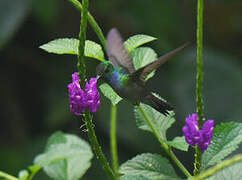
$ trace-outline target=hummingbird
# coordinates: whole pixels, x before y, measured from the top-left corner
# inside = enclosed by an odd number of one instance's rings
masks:
[[[122,98],[136,106],[142,103],[146,104],[150,106],[165,115],[167,115],[169,111],[174,109],[173,106],[164,100],[159,98],[154,95],[147,89],[146,84],[146,79],[149,74],[163,64],[170,58],[183,49],[186,45],[181,46],[170,52],[160,57],[156,60],[136,70],[129,54],[125,48],[123,42],[123,40],[119,32],[116,28],[112,28],[108,33],[107,38],[107,54],[110,61],[100,63],[97,67],[96,70],[97,77],[102,79],[111,86],[114,91]]]

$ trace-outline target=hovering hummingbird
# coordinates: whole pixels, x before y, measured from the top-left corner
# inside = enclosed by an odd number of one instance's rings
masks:
[[[98,65],[96,71],[97,77],[103,78],[105,82],[107,82],[119,96],[135,105],[139,105],[141,102],[150,106],[167,116],[169,110],[174,109],[171,105],[162,99],[158,98],[151,93],[146,87],[146,77],[154,70],[164,63],[171,57],[183,49],[187,45],[184,45],[160,57],[155,61],[152,62],[137,70],[135,70],[134,65],[130,56],[123,44],[122,38],[120,34],[116,28],[112,28],[109,32],[107,36],[107,54],[110,62],[103,62]]]

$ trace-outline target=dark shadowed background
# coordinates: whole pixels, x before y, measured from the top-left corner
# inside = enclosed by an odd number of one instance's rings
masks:
[[[42,44],[57,38],[70,37],[77,37],[79,31],[80,13],[66,0],[0,0],[0,90],[0,170],[16,175],[21,170],[32,164],[34,156],[43,152],[47,138],[54,132],[58,130],[78,135],[87,140],[85,129],[80,129],[82,121],[70,113],[68,99],[67,85],[71,80],[71,75],[76,69],[76,57],[69,55],[59,55],[49,54],[38,48]],[[192,42],[189,47],[159,69],[154,77],[149,83],[150,87],[176,107],[176,125],[168,131],[169,138],[182,134],[181,130],[186,116],[195,111],[195,91],[196,55],[195,43],[196,29],[196,0],[155,0],[151,1],[139,0],[99,0],[90,2],[90,11],[106,34],[113,27],[117,27],[125,39],[135,34],[148,34],[159,39],[149,44],[160,55],[165,53],[188,41]],[[208,119],[214,119],[216,124],[229,121],[242,122],[242,0],[215,0],[213,1],[205,1],[204,22],[204,66],[205,70],[204,89],[205,114]],[[146,152],[163,153],[157,141],[150,133],[142,131],[136,128],[133,110],[133,106],[122,101],[118,106],[118,137],[119,157],[121,163],[138,154]],[[109,157],[109,110],[110,102],[102,96],[102,105],[94,117],[95,129],[101,144],[107,156]],[[92,166],[83,179],[107,179],[95,157]],[[189,153],[174,151],[191,171],[193,157],[191,148]],[[95,75],[95,67],[98,62],[88,58],[87,62],[89,78]],[[99,42],[93,30],[88,26],[87,39]],[[43,173],[39,173],[35,179],[48,179]],[[242,152],[241,147],[237,152]]]

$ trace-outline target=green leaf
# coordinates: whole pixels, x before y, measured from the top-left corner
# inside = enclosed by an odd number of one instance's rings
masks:
[[[128,161],[121,165],[120,169],[120,173],[127,175],[142,175],[152,180],[165,180],[169,179],[170,180],[174,180],[179,179],[175,171],[171,165],[168,160],[160,155],[156,154],[145,153],[137,156]]]
[[[105,61],[104,56],[104,54],[101,46],[95,42],[88,40],[86,40],[85,43],[84,55],[87,57],[88,57],[100,60],[101,61]]]
[[[48,166],[44,167],[44,170],[47,175],[54,179],[59,180],[57,179],[63,180],[74,179],[74,178],[73,178],[68,177],[68,167],[67,160],[65,159],[59,159],[59,160],[55,162],[55,161],[49,164]],[[77,179],[79,178],[75,178],[76,179]]]
[[[184,136],[180,137],[176,137],[171,141],[166,141],[167,144],[175,148],[183,151],[187,151],[189,147],[189,145],[186,141]]]
[[[104,83],[99,86],[99,87],[104,96],[108,98],[112,103],[114,105],[118,104],[122,99],[107,83]]]
[[[138,48],[131,52],[131,54],[130,54],[133,60],[133,62],[136,70],[137,69],[138,69],[145,66],[146,65],[156,60],[157,59],[157,55],[153,49],[148,47],[140,47],[142,48]],[[149,74],[146,80],[152,77],[153,76],[155,71],[153,71],[153,72]]]
[[[149,106],[144,104],[140,104],[140,105],[144,110],[150,118],[159,135],[161,139],[166,140],[166,133],[167,129],[171,127],[171,126],[175,121],[174,116],[176,114],[172,111],[166,116]],[[143,115],[137,107],[135,107],[135,111],[136,123],[138,127],[139,128],[143,130],[152,132],[151,128],[148,125]]]
[[[234,164],[223,169],[217,172],[217,173],[212,176],[209,176],[211,177],[204,179],[207,180],[241,180],[242,178],[242,162],[240,162],[235,164]]]
[[[27,180],[29,176],[29,172],[25,169],[23,170],[21,170],[18,175],[19,180]]]
[[[135,175],[127,175],[121,176],[121,178],[119,179],[124,180],[150,180],[150,179],[142,175],[137,175],[139,174]]]
[[[29,179],[32,179],[39,170],[41,170],[42,167],[40,166],[32,165],[28,167],[30,174]]]
[[[65,38],[61,39],[57,39],[49,42],[39,47],[42,49],[50,53],[61,54],[69,54],[78,55],[78,50],[79,40],[72,38]],[[101,61],[105,61],[104,58],[104,54],[100,45],[92,41],[88,40],[85,41],[85,46],[84,55],[87,57],[93,58]]]
[[[32,165],[28,167],[28,170],[25,169],[20,171],[18,175],[18,178],[21,180],[29,180],[33,178],[34,176],[41,168],[40,166],[39,166]]]
[[[67,139],[61,131],[58,131],[56,132],[48,138],[47,145],[46,143],[45,151],[47,151],[53,146],[57,144],[65,144],[67,141]]]
[[[78,47],[79,41],[77,39],[71,38],[64,38],[62,39],[57,39],[49,42],[45,44],[40,46],[40,48],[50,53],[61,54],[72,54],[77,55],[78,53]]]
[[[90,166],[91,164],[90,160],[92,159],[93,155],[90,147],[87,142],[74,135],[69,134],[65,134],[61,132],[55,132],[49,139],[44,153],[37,156],[34,161],[34,164],[43,167],[48,176],[54,179],[63,180],[76,180],[83,176],[83,175]]]
[[[211,144],[208,148],[204,153],[202,157],[203,162],[202,160],[203,166],[205,168],[211,166],[219,162],[238,148],[238,146],[242,141],[242,124],[240,123],[230,122],[232,123],[224,123],[220,125],[217,126],[214,131],[213,138]]]
[[[146,43],[156,40],[158,38],[155,38],[151,36],[147,35],[139,34],[140,35],[135,35],[127,39],[124,43],[125,48],[126,48],[129,53],[133,51],[136,48]]]

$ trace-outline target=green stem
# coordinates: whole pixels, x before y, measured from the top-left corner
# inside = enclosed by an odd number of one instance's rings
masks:
[[[167,147],[166,149],[168,149],[168,147],[164,142],[163,139],[164,138],[159,136],[161,135],[159,133],[155,127],[155,126],[150,118],[143,108],[140,106],[138,106],[138,108],[144,117],[148,125],[149,126],[156,137],[162,145],[165,144]]]
[[[196,175],[200,173],[200,171],[202,163],[202,153],[199,147],[197,146],[195,146],[195,150],[194,159],[195,157],[194,164],[194,170],[193,171],[194,175]]]
[[[19,179],[15,177],[4,172],[0,171],[0,177],[2,177],[8,180],[19,180]]]
[[[170,146],[167,145],[164,140],[164,137],[162,137],[155,127],[155,126],[152,121],[151,119],[145,111],[141,106],[138,106],[138,108],[144,117],[146,121],[146,122],[151,129],[153,133],[156,137],[160,143],[163,148],[166,152],[176,164],[180,169],[187,177],[191,177],[191,174],[189,172],[184,166],[178,159],[172,151]]]
[[[117,120],[117,106],[111,104],[111,111],[110,128],[110,135],[111,145],[110,143],[111,151],[112,163],[113,169],[115,173],[116,176],[118,176],[119,165],[118,161],[118,157],[117,142],[116,132]]]
[[[196,102],[197,106],[196,111],[198,115],[198,119],[199,127],[202,127],[203,123],[204,112],[203,93],[203,57],[202,59],[203,51],[203,0],[198,0],[197,3],[197,66],[196,85]],[[195,154],[194,171],[194,175],[200,174],[202,154],[198,146],[195,149]]]
[[[86,75],[86,68],[84,56],[85,43],[86,37],[87,20],[88,6],[88,0],[83,0],[83,8],[81,12],[81,20],[80,27],[79,38],[78,55],[78,60],[77,67],[80,78],[80,82],[82,86],[82,88],[85,83]]]
[[[90,24],[93,30],[94,30],[98,37],[104,48],[105,51],[106,49],[106,40],[101,29],[91,14],[88,11],[87,17],[88,21]],[[67,0],[70,1],[81,13],[83,9],[83,8],[82,4],[77,0]]]
[[[197,66],[196,85],[196,95],[197,111],[196,109],[199,119],[199,126],[202,126],[203,122],[204,113],[203,94],[203,0],[198,0],[197,7]]]
[[[233,164],[240,162],[242,162],[242,155],[240,154],[241,155],[237,155],[231,158],[232,159],[225,160],[221,162],[215,166],[207,170],[192,178],[192,180],[201,180],[213,175],[217,172]]]
[[[101,149],[101,147],[98,142],[95,132],[93,128],[92,118],[90,112],[86,111],[85,114],[85,123],[88,130],[88,136],[91,142],[92,146],[93,149],[97,157],[97,158],[101,163],[103,168],[108,176],[111,180],[117,180],[106,158]]]
[[[108,162],[103,152],[102,151],[97,139],[95,132],[93,128],[92,117],[90,113],[91,112],[86,111],[84,112],[85,124],[88,130],[88,136],[91,142],[92,147],[97,157],[106,173],[110,179],[115,180],[117,180],[116,179],[112,170],[110,167]],[[86,74],[84,58],[84,52],[86,36],[87,17],[88,15],[88,0],[83,0],[82,2],[83,4],[81,14],[81,21],[79,37],[78,59],[78,68],[79,74],[83,76],[82,78],[85,79]]]

